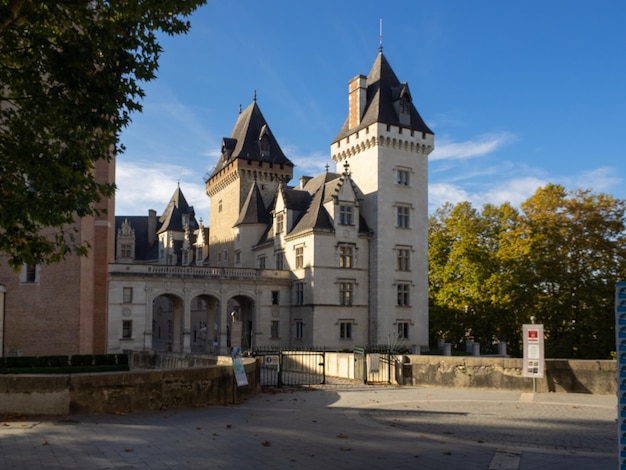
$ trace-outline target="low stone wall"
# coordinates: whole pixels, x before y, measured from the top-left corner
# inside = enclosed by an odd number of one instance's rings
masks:
[[[397,382],[401,385],[435,386],[460,388],[465,387],[473,387],[532,392],[535,386],[538,393],[554,392],[571,393],[615,394],[617,389],[616,361],[606,360],[583,360],[549,359],[545,360],[545,371],[544,378],[537,378],[533,386],[533,378],[522,377],[522,359],[490,357],[444,356],[428,356],[412,355],[403,357],[402,363],[398,365],[396,373]]]
[[[0,414],[61,415],[87,413],[113,413],[186,407],[197,407],[238,403],[260,392],[260,369],[255,358],[243,358],[248,384],[242,387],[237,386],[231,361],[227,357],[223,364],[189,368],[139,370],[111,373],[47,375],[10,375],[0,376]]]

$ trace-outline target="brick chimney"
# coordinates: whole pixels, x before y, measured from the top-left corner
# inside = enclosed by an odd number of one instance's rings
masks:
[[[357,127],[361,121],[366,105],[366,76],[362,75],[358,75],[349,82],[349,129]]]

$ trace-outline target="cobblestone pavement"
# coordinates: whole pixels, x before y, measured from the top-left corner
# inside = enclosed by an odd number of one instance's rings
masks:
[[[39,420],[25,418],[0,421],[0,469],[284,469],[377,469],[400,468],[449,469],[551,469],[613,469],[618,467],[617,448],[616,399],[612,396],[569,394],[539,394],[481,390],[352,385],[346,383],[302,389],[288,389],[263,393],[241,405],[114,415],[73,416]]]

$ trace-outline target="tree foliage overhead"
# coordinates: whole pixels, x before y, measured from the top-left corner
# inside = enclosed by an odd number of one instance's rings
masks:
[[[487,204],[480,213],[468,203],[442,206],[429,220],[429,261],[431,338],[444,338],[457,346],[470,339],[485,344],[506,341],[512,354],[520,355],[522,324],[530,322],[531,315],[544,325],[546,337],[546,352],[549,357],[607,358],[614,349],[614,287],[616,282],[626,278],[626,202],[607,195],[580,190],[568,192],[561,186],[549,185],[540,189],[517,210],[508,204],[498,207]]]
[[[68,252],[86,253],[87,246],[74,241],[68,228],[76,216],[83,217],[97,213],[96,203],[114,194],[114,184],[96,181],[93,170],[97,161],[107,160],[124,150],[118,138],[122,130],[130,123],[131,113],[141,110],[141,100],[144,94],[140,83],[155,79],[161,48],[156,35],[160,32],[172,35],[188,32],[190,25],[186,18],[207,0],[130,0],[54,1],[1,0],[0,5],[0,252],[8,253],[10,265],[58,261]]]

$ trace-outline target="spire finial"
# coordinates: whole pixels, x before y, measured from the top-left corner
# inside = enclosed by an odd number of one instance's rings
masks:
[[[239,114],[243,113],[242,112],[242,106],[240,103],[239,108]]]
[[[383,22],[382,17],[380,17],[379,22],[379,52],[382,53],[383,49]]]
[[[254,91],[254,97],[253,99],[255,103],[257,100],[257,93],[255,89]]]

